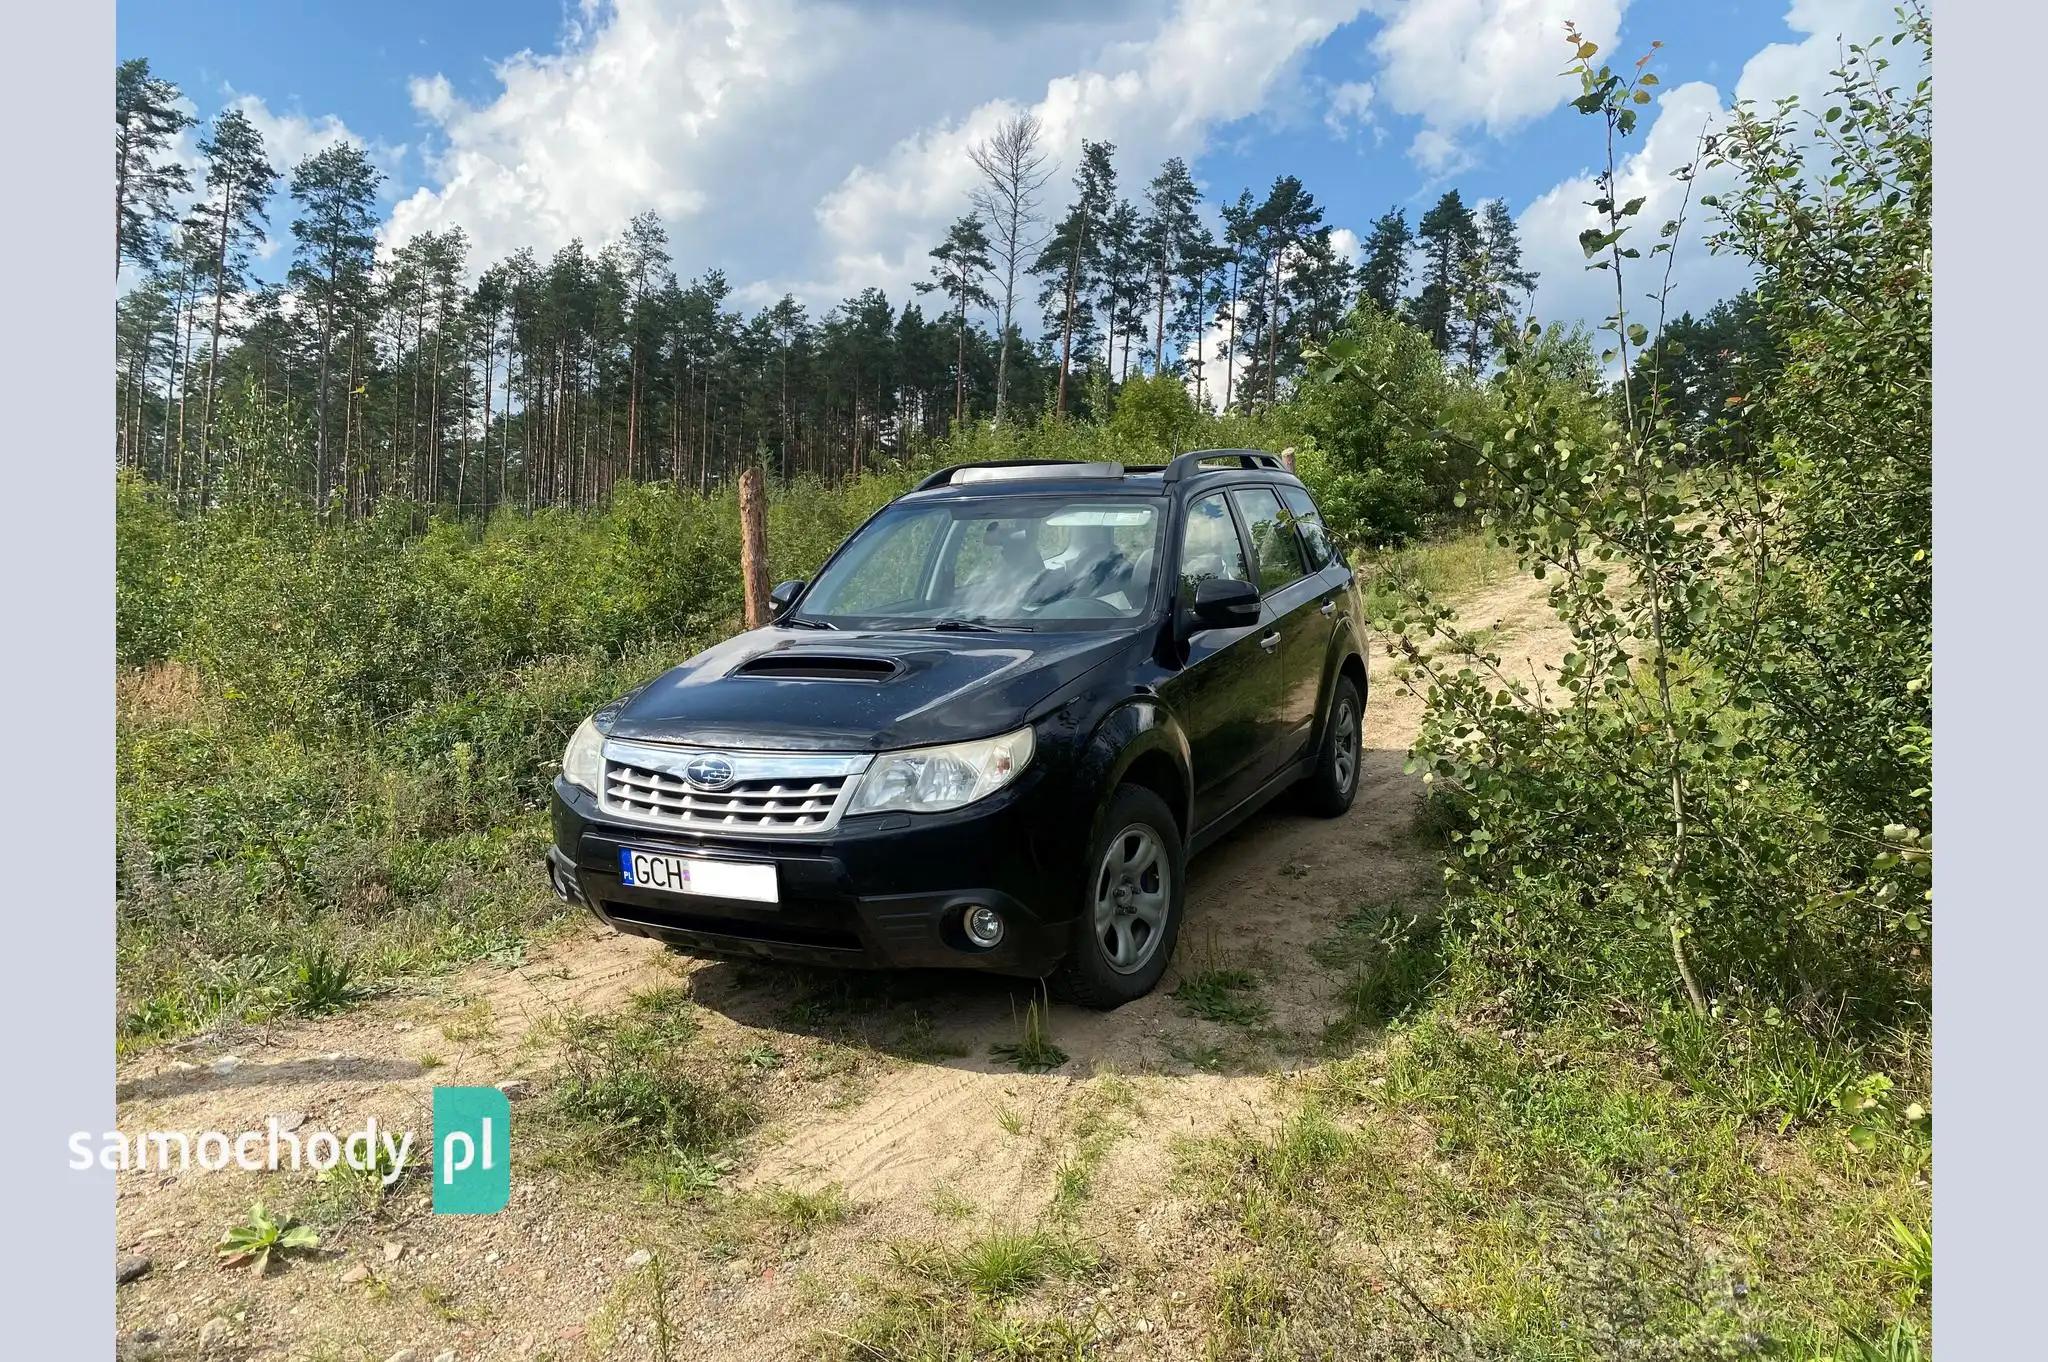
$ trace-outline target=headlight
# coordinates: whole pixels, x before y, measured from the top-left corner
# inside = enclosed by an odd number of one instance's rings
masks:
[[[935,812],[959,808],[1005,787],[1030,761],[1034,749],[1033,730],[1028,726],[1002,736],[971,742],[880,754],[862,776],[848,813],[859,814],[885,811]]]
[[[564,779],[594,795],[598,793],[603,779],[603,736],[591,718],[586,718],[576,729],[565,750],[562,760],[562,772]]]

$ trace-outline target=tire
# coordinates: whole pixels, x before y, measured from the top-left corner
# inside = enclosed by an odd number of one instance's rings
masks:
[[[1333,687],[1330,716],[1314,770],[1303,783],[1303,802],[1310,812],[1326,817],[1339,817],[1349,810],[1356,794],[1361,768],[1363,703],[1356,685],[1348,676],[1339,675]]]
[[[1048,980],[1053,991],[1068,1001],[1097,1010],[1112,1010],[1147,994],[1156,986],[1173,953],[1182,919],[1185,887],[1185,850],[1176,821],[1164,800],[1147,788],[1124,784],[1115,791],[1091,844],[1080,909],[1075,918],[1067,955]]]

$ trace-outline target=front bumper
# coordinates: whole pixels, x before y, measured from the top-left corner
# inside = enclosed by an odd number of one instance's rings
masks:
[[[1082,894],[1090,809],[1062,805],[1056,782],[1038,770],[1026,773],[1016,786],[962,810],[936,815],[884,814],[845,818],[826,836],[728,839],[625,823],[600,810],[594,797],[557,777],[551,802],[555,846],[548,853],[550,877],[559,895],[583,903],[612,927],[700,953],[850,968],[967,968],[1028,977],[1042,977],[1062,956]],[[672,893],[622,883],[619,854],[621,847],[775,865],[780,902],[772,904]],[[965,910],[976,905],[994,908],[1005,918],[1003,938],[992,948],[975,947],[960,928]]]

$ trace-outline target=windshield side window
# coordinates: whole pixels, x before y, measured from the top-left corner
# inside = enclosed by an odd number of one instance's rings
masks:
[[[943,511],[929,510],[898,518],[891,533],[861,535],[807,604],[807,613],[830,615],[888,614],[913,611],[925,598],[929,567],[943,528],[951,522]]]
[[[1211,580],[1252,581],[1237,529],[1223,494],[1219,492],[1198,499],[1189,506],[1184,526],[1180,564],[1181,595],[1184,602],[1192,602],[1200,582]]]
[[[1300,533],[1308,554],[1311,571],[1320,571],[1329,566],[1336,556],[1335,551],[1319,513],[1305,489],[1288,487],[1282,489],[1282,498]]]
[[[1254,486],[1237,489],[1232,493],[1245,520],[1253,546],[1258,584],[1262,594],[1270,594],[1307,575],[1300,542],[1293,528],[1292,519],[1271,487]]]

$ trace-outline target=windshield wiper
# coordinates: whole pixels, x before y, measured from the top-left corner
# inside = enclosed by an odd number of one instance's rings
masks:
[[[835,630],[839,627],[821,619],[790,617],[778,622],[788,627],[822,630]]]
[[[986,633],[1015,632],[1031,632],[1031,626],[1014,625],[997,628],[976,620],[960,618],[948,618],[913,627],[920,630]]]

